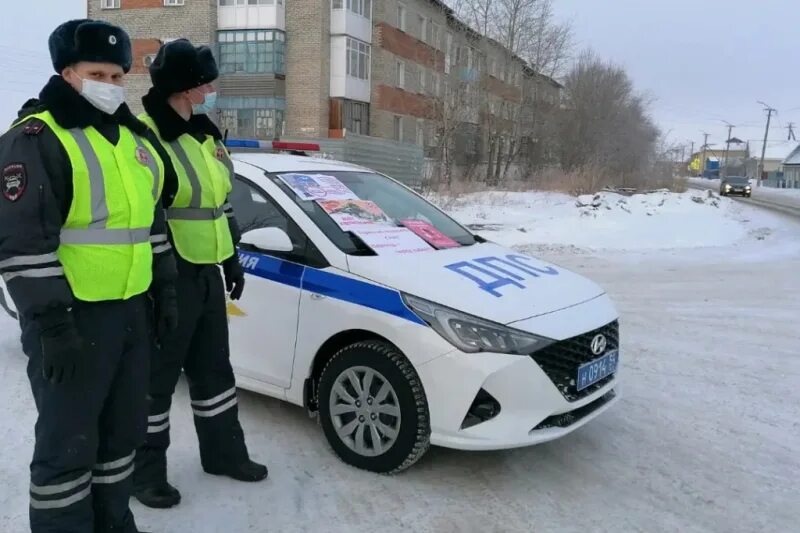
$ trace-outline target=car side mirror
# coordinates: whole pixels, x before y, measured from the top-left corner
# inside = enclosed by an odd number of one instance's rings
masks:
[[[241,244],[249,245],[259,250],[267,252],[291,252],[294,248],[290,238],[284,230],[276,227],[269,227],[265,228],[260,228],[251,230],[244,233],[241,238]]]

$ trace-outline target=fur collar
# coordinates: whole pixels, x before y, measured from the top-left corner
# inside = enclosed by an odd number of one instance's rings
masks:
[[[149,128],[132,114],[127,104],[123,104],[114,115],[105,114],[96,108],[77,92],[61,77],[56,75],[51,78],[42,90],[38,100],[32,99],[27,101],[20,112],[20,116],[25,116],[30,112],[49,111],[60,126],[66,129],[96,127],[105,124],[115,124],[127,127],[136,134],[143,136],[147,135]]]
[[[222,140],[222,135],[216,125],[205,115],[193,115],[189,121],[184,120],[169,104],[166,97],[154,87],[142,99],[145,110],[155,123],[162,139],[166,142],[172,142],[185,134],[193,135],[200,134],[212,136],[216,140]]]

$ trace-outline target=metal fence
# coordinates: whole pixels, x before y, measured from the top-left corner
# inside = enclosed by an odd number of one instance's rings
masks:
[[[344,139],[304,139],[282,138],[285,142],[311,142],[318,143],[324,157],[359,165],[366,167],[387,175],[401,182],[410,187],[418,189],[422,184],[423,161],[424,157],[423,149],[417,145],[368,136],[349,134]]]

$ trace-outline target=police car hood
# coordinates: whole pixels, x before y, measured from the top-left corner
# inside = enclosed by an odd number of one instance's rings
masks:
[[[593,282],[563,268],[491,243],[482,243],[471,246],[420,253],[371,256],[350,256],[348,260],[351,273],[392,288],[467,313],[499,323],[506,324],[575,306],[604,294],[603,289]]]

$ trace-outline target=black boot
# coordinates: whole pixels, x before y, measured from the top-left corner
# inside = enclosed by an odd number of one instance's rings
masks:
[[[205,470],[208,474],[226,476],[236,480],[246,482],[257,482],[266,479],[268,475],[268,470],[266,466],[254,462],[248,459],[244,462],[222,468],[206,468]]]
[[[146,506],[151,508],[164,509],[173,507],[179,504],[181,500],[180,492],[166,481],[162,483],[135,488],[134,495],[139,502]]]

